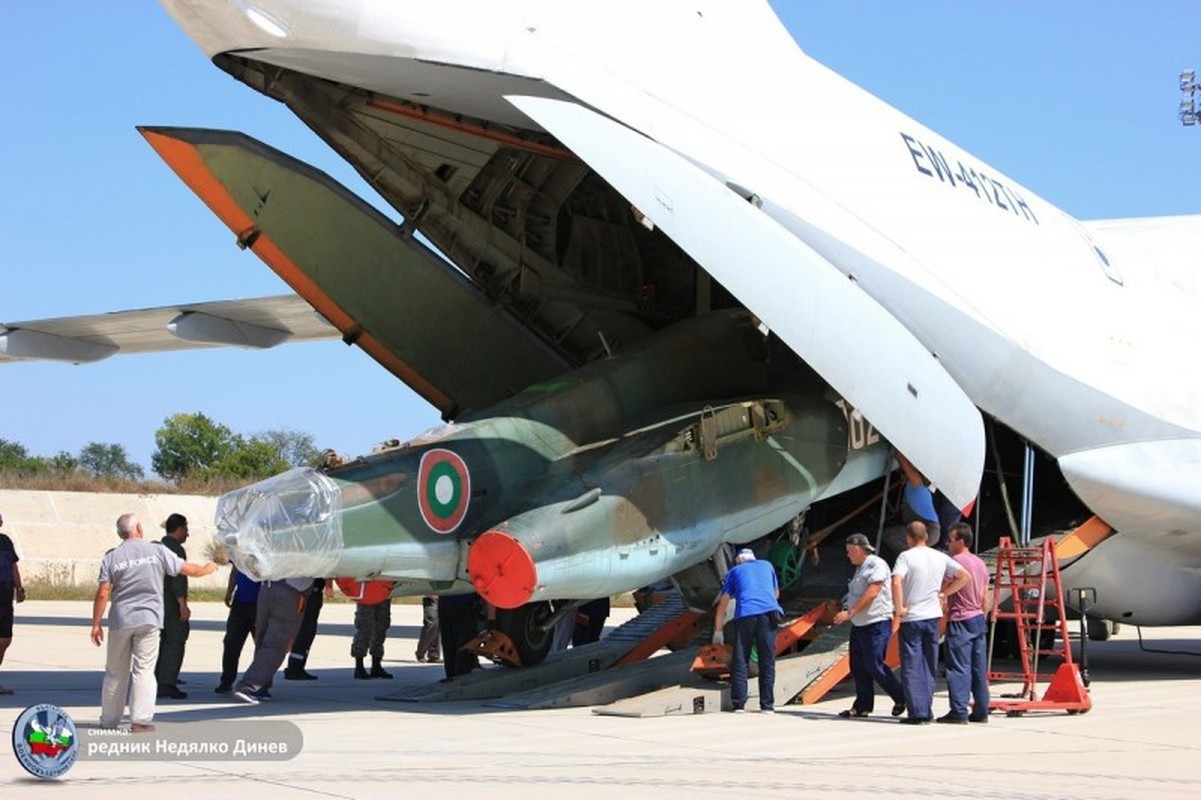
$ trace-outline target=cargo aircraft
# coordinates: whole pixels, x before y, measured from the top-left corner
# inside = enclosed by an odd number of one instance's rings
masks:
[[[975,156],[835,74],[803,53],[764,1],[603,3],[350,0],[162,0],[170,12],[218,68],[290,109],[362,175],[405,220],[399,226],[320,172],[236,131],[142,127],[145,139],[237,238],[294,288],[296,296],[9,324],[0,334],[0,357],[90,361],[116,352],[215,345],[261,346],[332,335],[360,348],[440,410],[446,425],[347,463],[295,470],[224,496],[218,507],[218,531],[239,567],[261,578],[310,575],[396,580],[398,594],[476,591],[490,603],[527,663],[546,654],[548,625],[579,600],[625,591],[670,575],[699,604],[712,597],[721,545],[756,540],[818,503],[881,478],[896,447],[960,508],[977,496],[985,457],[985,419],[1047,453],[1094,520],[1065,579],[1098,590],[1093,614],[1144,625],[1201,623],[1201,371],[1181,368],[1180,354],[1201,350],[1198,262],[1201,217],[1078,221]]]

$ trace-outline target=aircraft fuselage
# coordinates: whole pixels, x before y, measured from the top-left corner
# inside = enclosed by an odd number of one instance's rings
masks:
[[[597,359],[608,333],[630,343],[671,327],[681,314],[709,311],[705,271],[771,327],[841,394],[848,397],[938,483],[958,495],[979,476],[983,453],[977,408],[1055,457],[1072,490],[1129,545],[1100,547],[1086,557],[1101,566],[1108,552],[1136,553],[1179,590],[1201,596],[1201,372],[1179,369],[1178,355],[1201,347],[1197,282],[1180,255],[1198,242],[1195,220],[1157,226],[1080,223],[1020,183],[816,63],[799,50],[765,3],[612,3],[589,15],[568,4],[453,2],[421,7],[375,0],[273,0],[252,6],[205,0],[165,0],[165,5],[222,69],[291,107],[498,304],[506,303],[569,364]],[[759,224],[691,230],[680,222],[691,188],[725,187],[758,211],[731,206],[729,219]],[[528,550],[533,544],[517,507],[554,494],[531,476],[522,491],[503,489],[514,504],[471,531],[491,529]],[[883,344],[902,338],[938,364],[924,375],[950,380],[895,382]],[[1163,597],[1113,614],[1160,623],[1201,621],[1201,610]],[[806,306],[803,288],[836,271],[863,292],[837,294],[837,308]],[[439,580],[462,575],[465,559],[440,539],[426,553]],[[789,398],[788,392],[769,386],[724,394],[699,391],[692,398]],[[782,257],[721,266],[722,253],[751,251]],[[605,127],[644,155],[582,134]],[[822,340],[804,329],[819,324],[847,326]],[[647,199],[626,219],[628,198],[643,188]],[[619,433],[567,436],[578,447]],[[669,231],[667,239],[649,239],[638,224]],[[681,178],[674,195],[663,187],[668,174]],[[663,422],[672,403],[649,404]],[[824,351],[847,354],[818,366]],[[1111,585],[1113,569],[1093,570]],[[895,413],[912,398],[913,413]]]
[[[722,543],[744,543],[789,522],[838,481],[844,489],[880,476],[889,460],[887,448],[822,381],[793,363],[773,363],[769,342],[744,315],[712,314],[667,329],[639,351],[592,364],[547,385],[537,386],[470,421],[443,426],[408,443],[327,471],[299,469],[225,495],[218,507],[218,528],[237,566],[260,580],[299,574],[391,579],[401,595],[473,589],[495,606],[511,609],[533,601],[607,596],[636,588],[708,559]],[[767,385],[786,391],[778,397],[758,396]],[[696,401],[696,397],[726,397],[728,402]]]

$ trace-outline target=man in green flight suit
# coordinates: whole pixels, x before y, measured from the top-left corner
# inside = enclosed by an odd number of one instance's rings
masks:
[[[164,622],[161,634],[159,652],[155,673],[158,686],[157,698],[183,699],[188,696],[178,686],[186,642],[190,631],[190,610],[188,604],[188,578],[182,573],[176,576],[164,575]],[[189,536],[187,519],[182,514],[172,513],[165,522],[166,533],[160,543],[186,562],[186,553],[183,546]]]

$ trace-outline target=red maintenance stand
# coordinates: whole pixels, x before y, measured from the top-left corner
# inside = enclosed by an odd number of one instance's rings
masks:
[[[993,642],[997,621],[1013,620],[1020,654],[1021,672],[991,671],[991,644],[989,683],[1022,682],[1021,693],[992,698],[989,708],[1003,711],[1009,716],[1019,716],[1029,711],[1065,711],[1070,714],[1085,713],[1091,708],[1091,699],[1071,651],[1064,599],[1054,540],[1049,537],[1039,546],[1015,547],[1009,538],[1002,538],[998,552],[993,597]],[[1045,655],[1062,660],[1041,698],[1037,689],[1039,661]],[[1002,600],[1007,595],[1011,600],[1009,608],[1002,607]]]

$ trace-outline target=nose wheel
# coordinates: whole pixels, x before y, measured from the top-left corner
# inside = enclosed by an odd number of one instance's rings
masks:
[[[494,627],[509,638],[522,666],[531,666],[542,662],[549,653],[553,642],[553,629],[544,626],[553,614],[549,602],[538,602],[524,605],[514,609],[497,609]]]

